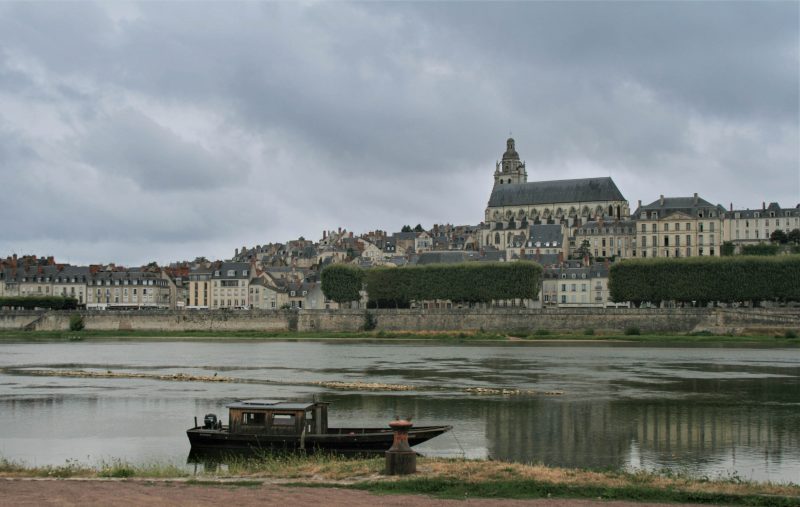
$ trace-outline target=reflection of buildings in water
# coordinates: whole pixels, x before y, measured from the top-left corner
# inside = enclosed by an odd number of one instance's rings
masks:
[[[650,453],[656,461],[707,461],[730,454],[735,457],[737,449],[745,448],[763,453],[765,462],[778,461],[787,450],[796,454],[800,448],[800,416],[786,407],[779,407],[719,405],[681,404],[672,402],[638,407],[635,437],[642,451]]]
[[[624,466],[630,462],[632,446],[650,463],[641,463],[647,466],[689,465],[718,460],[744,448],[762,453],[766,462],[780,462],[783,455],[790,452],[795,460],[800,446],[800,416],[785,407],[742,406],[670,402],[666,403],[600,402],[569,402],[562,400],[500,401],[487,415],[487,437],[490,456],[497,459],[521,462],[539,462],[553,466],[599,468]]]
[[[549,400],[533,400],[529,401],[506,401],[498,403],[487,415],[487,436],[490,456],[495,459],[512,461],[541,463],[552,466],[599,468],[620,466],[626,462],[629,443],[633,429],[632,424],[622,425],[614,417],[608,403],[592,402],[564,402]]]

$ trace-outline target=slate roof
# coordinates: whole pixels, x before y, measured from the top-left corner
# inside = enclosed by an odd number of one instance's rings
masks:
[[[659,199],[647,205],[641,206],[634,212],[634,217],[638,219],[641,218],[641,213],[648,211],[652,211],[667,212],[671,213],[680,212],[691,216],[695,216],[699,210],[707,211],[712,210],[717,211],[721,218],[725,213],[725,209],[721,206],[712,204],[704,199],[697,197],[664,197],[662,205],[662,199]],[[659,214],[659,218],[663,218],[666,215]]]
[[[529,241],[531,246],[536,247],[552,247],[563,246],[563,235],[562,226],[559,224],[536,224],[530,226],[529,235]]]
[[[232,278],[239,279],[249,279],[251,276],[244,274],[245,270],[250,271],[250,264],[246,262],[232,262],[226,261],[221,263],[220,268],[214,268],[215,273],[212,274],[212,278],[221,279],[228,279]],[[229,269],[234,271],[233,277],[228,275]],[[219,271],[219,275],[215,274]]]
[[[534,182],[516,184],[496,185],[493,189],[487,206],[491,207],[544,204],[601,201],[625,201],[624,197],[610,177],[591,178]]]
[[[727,218],[732,219],[738,214],[739,218],[755,218],[755,214],[758,213],[759,218],[770,218],[769,213],[774,211],[775,215],[774,218],[780,218],[792,216],[800,216],[800,205],[796,208],[781,208],[778,203],[772,202],[764,209],[750,209],[729,211],[725,214]]]

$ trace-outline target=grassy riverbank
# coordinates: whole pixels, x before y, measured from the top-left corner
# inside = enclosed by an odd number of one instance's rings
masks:
[[[237,461],[229,465],[193,474],[173,465],[131,465],[121,461],[100,464],[94,467],[73,462],[58,467],[30,467],[0,459],[0,477],[19,478],[23,477],[153,479],[174,480],[197,484],[259,485],[268,482],[309,486],[332,486],[364,490],[384,494],[423,494],[441,498],[547,498],[552,497],[705,503],[710,504],[775,506],[797,505],[800,500],[800,485],[749,482],[733,477],[712,480],[707,478],[691,478],[673,474],[635,473],[565,469],[481,460],[418,458],[418,474],[405,477],[389,477],[382,474],[384,463],[383,458],[354,459],[326,456],[266,456],[259,459]]]
[[[487,332],[483,331],[447,332],[362,331],[354,332],[286,332],[212,330],[178,331],[144,330],[84,330],[79,332],[61,331],[38,331],[0,330],[0,342],[125,341],[171,341],[175,340],[218,341],[230,340],[241,341],[251,340],[278,341],[357,341],[361,342],[410,341],[424,341],[448,343],[475,342],[519,344],[557,342],[612,342],[653,343],[740,344],[753,343],[777,346],[800,346],[800,340],[795,332],[776,332],[769,334],[718,335],[706,332],[685,334],[643,333],[631,328],[624,333],[602,333],[590,329],[572,333],[558,333],[543,329],[533,330],[512,330],[504,332]]]

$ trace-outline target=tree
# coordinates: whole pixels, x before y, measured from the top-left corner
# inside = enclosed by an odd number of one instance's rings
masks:
[[[770,234],[770,241],[774,243],[786,244],[788,241],[788,236],[783,230],[777,229]]]
[[[360,292],[363,286],[364,272],[359,268],[355,266],[343,264],[333,264],[323,269],[321,273],[322,291],[327,298],[339,303],[360,300]]]
[[[588,239],[584,239],[581,244],[575,252],[576,257],[579,258],[591,257],[590,248],[590,243]]]
[[[721,245],[720,252],[721,256],[730,256],[734,255],[735,249],[735,245],[730,241],[726,241]]]
[[[70,331],[77,332],[82,330],[86,327],[82,317],[79,313],[75,313],[70,316],[69,327]]]
[[[417,224],[414,228],[413,231],[419,233],[424,232],[424,230],[421,224]]]
[[[404,225],[401,229],[401,232],[405,233],[410,232],[412,232],[412,228],[408,225]]]
[[[789,232],[787,236],[788,241],[795,244],[800,244],[800,229],[796,228]]]

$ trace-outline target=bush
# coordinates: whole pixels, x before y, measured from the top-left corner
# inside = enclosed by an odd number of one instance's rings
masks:
[[[82,330],[86,327],[82,316],[77,313],[70,315],[69,326],[70,331],[77,332]]]
[[[595,330],[591,328],[585,328],[583,332],[584,335],[591,336],[595,335]]]
[[[0,298],[0,307],[11,307],[27,309],[32,309],[41,308],[59,310],[65,309],[66,310],[77,308],[78,303],[76,298],[69,297],[47,296],[38,297],[18,296],[16,297],[4,297]]]
[[[334,264],[323,269],[320,275],[322,284],[322,291],[327,298],[338,303],[343,303],[352,301],[356,301],[360,299],[360,292],[363,286],[364,272],[359,268],[355,266],[343,264]]]
[[[469,262],[457,264],[440,264],[394,268],[374,268],[366,271],[365,277],[367,292],[373,305],[380,307],[407,306],[411,301],[444,300],[467,303],[509,299],[532,299],[538,297],[542,267],[532,262],[491,263]]]
[[[762,243],[764,244],[750,245],[742,245],[741,251],[742,255],[748,255],[769,256],[776,255],[781,247],[777,244],[772,244]]]
[[[550,335],[550,331],[546,329],[537,329],[534,333],[535,336],[546,336]]]
[[[630,326],[632,327],[626,327],[624,331],[624,334],[629,336],[636,335],[640,335],[641,333],[639,328],[634,326]]]
[[[794,339],[798,338],[798,333],[793,330],[787,330],[784,335],[785,338],[790,339]]]
[[[377,319],[374,314],[367,311],[364,315],[364,323],[363,325],[364,331],[371,331],[375,329],[377,325]]]
[[[710,301],[731,302],[774,300],[779,301],[800,301],[800,256],[783,256],[772,258],[749,256],[728,257],[700,257],[680,259],[642,259],[621,261],[610,268],[609,287],[612,299],[617,302],[630,301],[637,307],[643,302],[659,303],[665,301],[704,305]]]

